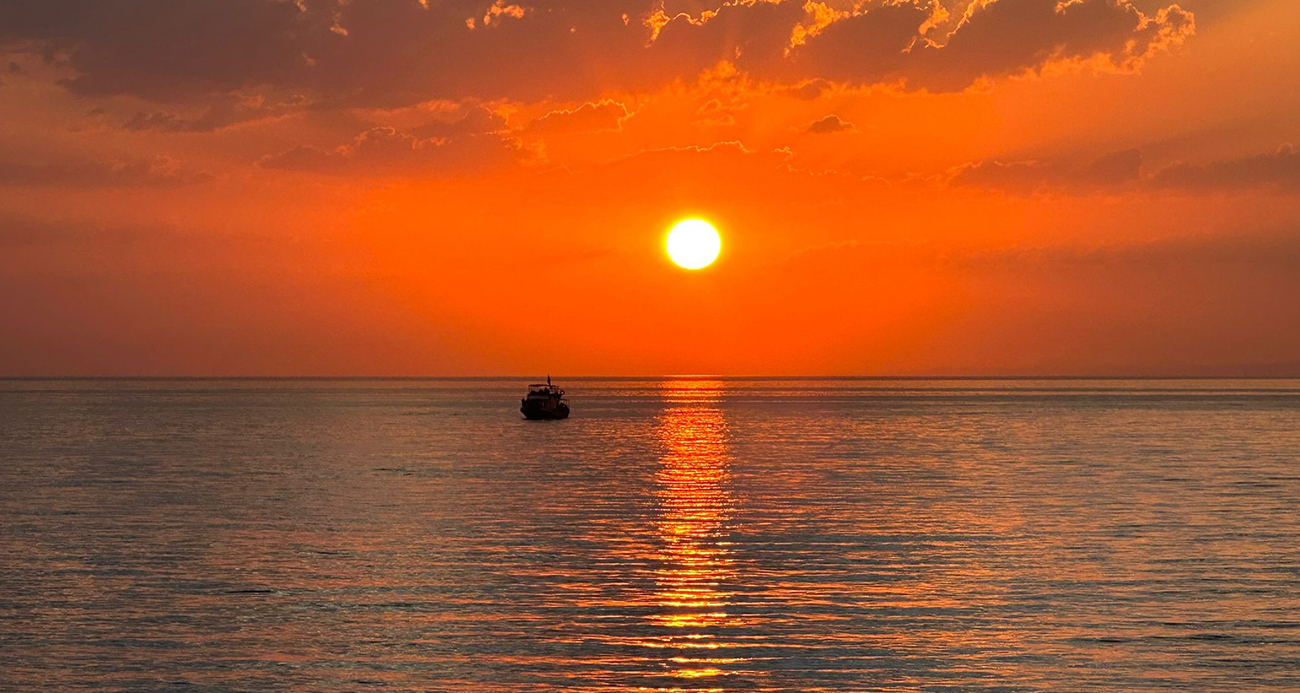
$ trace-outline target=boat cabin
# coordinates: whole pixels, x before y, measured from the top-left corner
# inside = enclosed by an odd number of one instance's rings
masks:
[[[564,391],[558,386],[547,383],[541,383],[539,384],[530,384],[527,396],[528,399],[546,399],[563,397]]]

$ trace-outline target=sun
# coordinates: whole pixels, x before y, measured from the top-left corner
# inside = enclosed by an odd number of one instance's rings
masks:
[[[689,219],[677,223],[668,234],[666,245],[667,252],[672,261],[683,268],[693,270],[701,269],[713,263],[719,254],[721,247],[721,239],[715,228],[707,222],[699,219]]]

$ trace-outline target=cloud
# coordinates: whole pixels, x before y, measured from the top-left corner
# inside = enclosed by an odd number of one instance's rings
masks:
[[[931,12],[925,7],[910,2],[879,7],[835,21],[790,52],[791,59],[799,68],[802,75],[808,78],[819,78],[853,84],[867,84],[905,80],[909,75],[908,66],[917,59],[909,50],[920,39],[920,28],[928,19]]]
[[[1078,166],[1059,161],[1012,161],[988,160],[965,165],[951,171],[947,180],[951,185],[999,190],[1024,195],[1045,191],[1088,192],[1135,184],[1148,188],[1193,192],[1220,191],[1224,192],[1259,191],[1300,192],[1300,153],[1289,143],[1273,152],[1194,165],[1182,163],[1174,164],[1145,177],[1141,175],[1142,155],[1139,150],[1123,150],[1106,155],[1086,165]]]
[[[759,181],[773,185],[787,184],[791,177],[807,175],[791,166],[792,153],[787,149],[752,149],[737,141],[717,141],[709,144],[650,148],[588,168],[575,171],[575,175],[590,177],[592,187],[613,181],[626,183],[641,191],[654,191],[663,206],[690,209],[705,205],[722,204],[723,195],[752,194]],[[727,192],[723,192],[718,183],[722,180],[728,180]]]
[[[510,18],[518,19],[523,17],[526,13],[525,7],[515,4],[506,4],[501,0],[497,0],[487,8],[480,21],[483,27],[492,27],[494,20],[498,26],[503,21]],[[466,25],[471,29],[476,28],[477,23],[472,17],[466,20]]]
[[[232,95],[217,95],[208,107],[196,116],[190,117],[167,111],[146,111],[138,112],[122,124],[123,129],[133,131],[193,132],[211,132],[242,123],[284,115],[301,104],[301,99],[278,102],[269,102],[262,96],[243,97]]]
[[[1173,4],[1149,17],[1127,0],[1071,0],[1059,3],[1043,0],[995,0],[970,4],[966,14],[949,35],[937,39],[923,35],[923,29],[933,16],[929,6],[907,3],[879,7],[835,21],[791,51],[793,59],[813,75],[858,85],[895,81],[935,91],[961,90],[980,79],[1038,71],[1049,65],[1067,61],[1096,61],[1113,69],[1137,69],[1147,57],[1181,43],[1195,32],[1192,15]]]
[[[789,87],[789,93],[796,98],[809,101],[815,100],[830,91],[834,88],[834,84],[828,80],[817,78],[800,83]]]
[[[1118,186],[1138,180],[1141,170],[1142,160],[1141,151],[1133,149],[1111,153],[1081,167],[1059,162],[1016,161],[1010,162],[991,160],[965,165],[953,171],[949,180],[952,185],[1000,190],[1024,195],[1046,190],[1074,190],[1087,191]]]
[[[602,100],[597,102],[587,102],[574,109],[566,110],[554,110],[530,122],[525,129],[531,132],[543,133],[609,131],[621,129],[622,121],[632,115],[623,104],[612,100]]]
[[[806,127],[806,132],[814,134],[828,134],[849,131],[855,131],[853,124],[843,120],[838,115],[830,114],[810,124]]]
[[[31,47],[64,63],[78,74],[62,82],[71,92],[89,96],[132,94],[160,99],[233,90],[261,83],[277,83],[291,78],[304,62],[294,30],[305,29],[306,14],[295,3],[260,0],[188,0],[180,3],[163,0],[10,0],[0,5],[0,44],[7,44],[11,50]]]
[[[146,161],[67,161],[44,163],[35,163],[15,161],[0,161],[0,185],[21,186],[112,187],[149,186],[169,187],[200,183],[212,178],[208,173],[189,169],[176,160],[165,157],[157,157]]]
[[[284,152],[263,157],[258,163],[265,168],[303,171],[328,174],[368,173],[376,175],[422,173],[461,173],[488,168],[519,159],[519,149],[514,142],[494,134],[471,135],[454,138],[422,138],[387,127],[377,127],[361,133],[351,142],[329,150],[308,146],[301,146]]]
[[[1153,183],[1158,187],[1183,189],[1191,191],[1214,190],[1279,189],[1291,191],[1300,190],[1300,153],[1290,144],[1281,147],[1274,153],[1214,162],[1199,166],[1176,164],[1160,171],[1155,177]]]
[[[1194,34],[1194,16],[1174,4],[1150,16],[1143,13],[1128,0],[1068,0],[1057,3],[1041,0],[998,0],[994,2],[975,4],[943,45],[927,40],[914,54],[914,64],[910,65],[909,83],[939,91],[960,89],[983,77],[994,77],[1040,71],[1046,66],[1067,62],[1086,62],[1118,70],[1137,70],[1147,58],[1180,44]]]
[[[827,80],[856,85],[895,83],[932,90],[961,90],[982,78],[1039,71],[1055,63],[1075,61],[1132,71],[1151,55],[1179,44],[1194,33],[1193,15],[1174,5],[1146,15],[1127,0],[990,0],[972,4],[951,31],[939,37],[930,0],[861,5],[856,13],[819,11],[824,5],[796,0],[720,2],[714,10],[669,16],[657,0],[548,0],[520,5],[482,0],[298,0],[10,0],[0,5],[0,49],[51,56],[74,73],[62,85],[83,96],[135,95],[166,103],[219,94],[307,95],[317,106],[397,107],[438,99],[589,100],[609,91],[652,89],[694,76],[724,61],[760,80],[791,86],[811,96]],[[138,126],[181,127],[176,119],[144,115]],[[802,43],[791,45],[798,26]]]
[[[476,105],[463,109],[463,115],[457,118],[447,119],[436,119],[415,127],[407,129],[408,134],[421,138],[444,138],[467,135],[494,133],[506,130],[507,126],[506,120],[500,113],[485,107]]]
[[[741,157],[758,157],[767,159],[780,164],[785,164],[791,153],[786,149],[763,151],[758,151],[748,148],[740,141],[719,141],[706,146],[696,145],[665,147],[643,150],[631,156],[614,161],[606,165],[618,165],[632,161],[650,159],[671,159],[683,156],[703,156],[727,159],[735,159]]]

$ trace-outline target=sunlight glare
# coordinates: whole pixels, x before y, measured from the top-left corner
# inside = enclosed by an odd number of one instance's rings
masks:
[[[694,270],[703,268],[713,263],[719,254],[721,246],[720,236],[714,227],[707,222],[699,219],[691,219],[682,221],[675,225],[668,235],[666,245],[667,252],[674,263],[683,268]]]

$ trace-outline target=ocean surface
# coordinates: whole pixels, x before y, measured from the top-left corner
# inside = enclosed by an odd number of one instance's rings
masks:
[[[439,691],[1103,691],[1292,692],[1300,690],[1300,381],[872,380],[564,379],[574,416],[559,422],[525,422],[517,411],[524,380],[0,380],[0,691]]]

